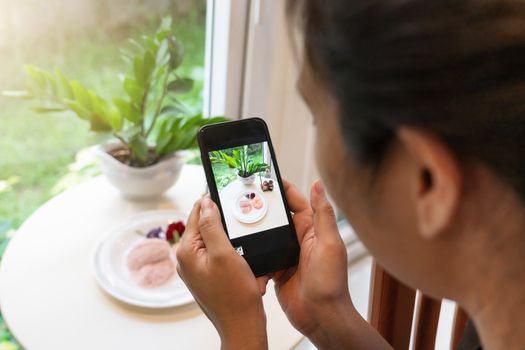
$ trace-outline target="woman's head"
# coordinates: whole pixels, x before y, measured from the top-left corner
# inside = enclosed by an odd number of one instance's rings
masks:
[[[514,206],[525,203],[525,90],[525,1],[469,0],[381,0],[359,1],[337,0],[290,0],[290,12],[297,15],[304,37],[305,56],[299,86],[315,117],[317,127],[319,167],[331,194],[380,262],[404,280],[436,294],[447,293],[427,280],[428,270],[440,262],[445,251],[471,258],[464,246],[469,243],[472,252],[481,251],[484,240],[464,228],[475,216],[487,211],[478,200],[490,195],[503,201],[498,195],[507,191]],[[449,269],[454,269],[455,258],[451,256]],[[442,272],[449,273],[443,265]]]

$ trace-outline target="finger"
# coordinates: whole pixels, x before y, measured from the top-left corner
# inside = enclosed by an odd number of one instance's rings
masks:
[[[285,194],[291,211],[295,213],[306,211],[311,211],[310,205],[308,201],[293,184],[283,179],[283,185]]]
[[[269,281],[272,277],[271,275],[265,275],[263,276],[257,277],[257,281],[259,286],[259,291],[260,289],[261,296],[264,296],[266,292],[266,288]]]
[[[205,245],[207,249],[210,253],[223,251],[232,250],[232,246],[223,228],[220,213],[218,208],[209,196],[202,199],[200,207],[199,230]]]
[[[199,220],[200,214],[201,200],[197,200],[194,205],[192,209],[186,224],[186,228],[182,236],[180,241],[181,245],[185,242],[191,241],[199,237]]]
[[[326,196],[325,189],[320,180],[318,180],[313,184],[311,192],[311,204],[314,214],[314,228],[316,236],[321,240],[332,240],[334,239],[341,240],[336,221],[335,211]]]
[[[292,267],[287,269],[276,272],[274,274],[272,278],[273,279],[276,291],[278,291],[281,285],[282,285],[289,279],[294,275],[297,270],[297,267]]]
[[[197,200],[194,205],[188,219],[186,223],[186,228],[179,242],[179,244],[175,251],[175,255],[178,262],[178,267],[186,264],[193,252],[197,251],[199,247],[203,246],[202,239],[199,233],[199,227],[198,225],[200,213],[200,200]]]

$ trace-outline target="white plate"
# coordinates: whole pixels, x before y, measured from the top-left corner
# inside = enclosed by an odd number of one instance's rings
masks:
[[[236,196],[232,207],[234,217],[239,221],[243,223],[250,224],[255,223],[262,219],[266,215],[268,208],[268,203],[264,195],[260,191],[256,190],[243,190]],[[242,213],[239,204],[240,200],[245,198],[245,195],[252,192],[261,198],[263,205],[260,209],[252,208],[252,210],[247,214]]]
[[[96,245],[93,256],[93,266],[96,279],[100,286],[108,293],[120,301],[137,306],[151,308],[163,308],[179,306],[195,302],[193,297],[180,277],[176,274],[167,282],[161,286],[149,289],[138,286],[132,277],[126,262],[127,255],[131,248],[146,238],[137,234],[137,230],[147,233],[150,229],[161,226],[165,227],[171,222],[182,221],[186,223],[187,215],[178,211],[168,210],[159,210],[142,213],[132,217],[122,224],[112,230]]]

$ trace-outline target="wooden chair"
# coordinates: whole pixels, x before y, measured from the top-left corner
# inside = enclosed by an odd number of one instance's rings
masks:
[[[369,314],[369,321],[396,350],[409,349],[413,321],[415,325],[413,342],[415,350],[427,350],[435,348],[436,335],[441,307],[441,302],[424,295],[420,297],[416,306],[416,291],[406,286],[391,276],[381,267],[374,263],[372,269]],[[456,307],[454,318],[451,341],[451,349],[456,349],[460,340],[468,320],[466,313],[461,309]]]

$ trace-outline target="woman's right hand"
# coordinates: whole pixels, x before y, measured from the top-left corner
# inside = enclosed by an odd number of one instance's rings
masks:
[[[339,234],[334,211],[326,196],[322,183],[318,180],[312,187],[309,203],[291,183],[284,182],[284,189],[291,209],[298,240],[301,248],[298,266],[276,273],[273,277],[275,288],[280,304],[293,326],[312,341],[318,348],[327,349],[353,348],[358,349],[391,349],[390,345],[359,315],[351,300],[348,287],[347,258],[345,246]]]
[[[321,331],[321,324],[328,319],[336,318],[343,314],[356,312],[349,295],[347,280],[347,256],[345,246],[339,234],[334,211],[326,197],[324,188],[319,180],[312,186],[310,202],[290,183],[284,181],[284,188],[293,216],[293,220],[301,249],[299,261],[297,266],[275,274],[274,279],[276,291],[281,305],[291,323],[302,333],[309,337]]]

